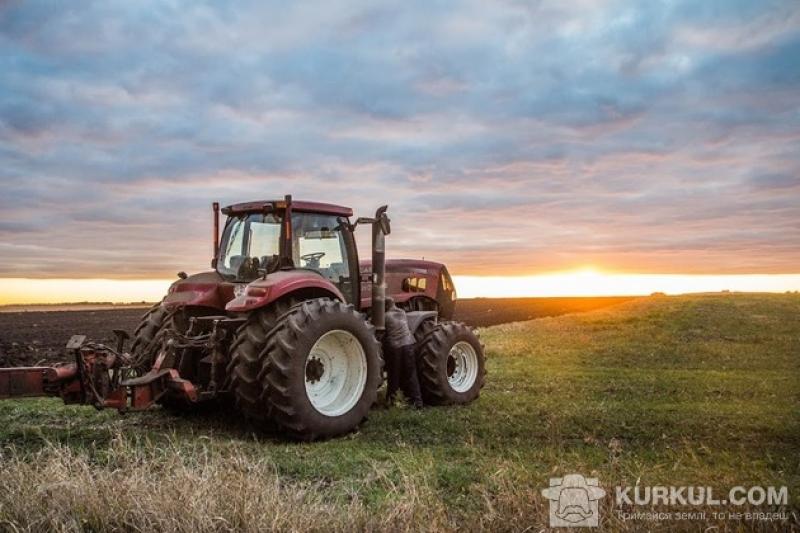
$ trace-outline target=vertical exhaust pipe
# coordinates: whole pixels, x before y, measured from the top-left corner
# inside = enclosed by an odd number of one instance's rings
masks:
[[[212,234],[213,242],[213,266],[216,267],[216,263],[218,258],[219,252],[219,216],[220,206],[218,202],[212,202],[213,218],[213,236]]]
[[[388,206],[384,205],[377,209],[372,226],[372,293],[371,312],[372,322],[377,331],[385,331],[385,305],[386,293],[385,270],[385,236],[390,233],[390,221],[386,213]]]
[[[284,212],[281,230],[281,242],[279,246],[279,251],[281,266],[295,266],[293,263],[294,250],[292,250],[293,239],[292,230],[292,195],[285,195],[283,203]]]

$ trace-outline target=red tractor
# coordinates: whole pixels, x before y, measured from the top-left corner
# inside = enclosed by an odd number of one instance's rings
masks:
[[[392,296],[396,303],[407,311],[436,311],[440,318],[450,320],[453,316],[457,297],[454,285],[445,265],[432,261],[405,259],[387,259],[385,269],[386,292]],[[371,303],[371,283],[363,283],[362,288],[362,306],[368,307]],[[362,276],[371,274],[371,261],[367,260],[361,262]]]
[[[89,403],[98,408],[143,409],[155,403],[178,408],[229,397],[244,415],[258,422],[277,424],[288,436],[308,440],[339,435],[353,430],[366,416],[383,381],[381,348],[386,290],[385,236],[391,231],[385,205],[371,218],[360,218],[351,223],[352,209],[323,203],[293,201],[289,195],[282,200],[234,204],[221,210],[228,217],[219,239],[219,205],[214,203],[213,271],[188,276],[181,272],[162,301],[148,311],[135,331],[130,353],[123,351],[126,334],[119,330],[116,348],[85,341],[81,336],[73,337],[66,346],[76,361],[56,366],[0,369],[0,398],[43,395],[57,395],[69,403]],[[472,329],[461,323],[440,319],[439,309],[451,317],[455,293],[444,265],[429,262],[395,263],[392,269],[403,279],[394,294],[409,308],[409,323],[417,339],[419,374],[425,402],[432,405],[468,403],[479,395],[485,376],[483,348]],[[354,237],[357,225],[372,226],[372,263],[360,265]]]

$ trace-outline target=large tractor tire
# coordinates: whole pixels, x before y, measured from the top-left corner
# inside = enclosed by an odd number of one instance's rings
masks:
[[[158,303],[149,309],[142,317],[134,332],[134,338],[131,347],[131,354],[133,358],[133,368],[139,374],[144,374],[152,367],[161,345],[161,338],[159,334],[165,327],[170,327],[175,314],[175,310],[169,310]]]
[[[267,343],[267,335],[276,324],[279,318],[289,311],[291,307],[297,304],[297,300],[290,298],[285,298],[250,314],[246,323],[240,326],[235,333],[229,352],[230,356],[226,371],[228,378],[228,389],[232,391],[237,408],[247,417],[259,421],[264,421],[268,420],[268,415],[261,402],[261,397],[263,390],[259,377],[262,369],[262,363],[260,355]]]
[[[424,402],[431,405],[445,405],[469,403],[478,397],[485,380],[485,360],[483,347],[479,339],[471,328],[462,323],[445,321],[437,324],[425,323],[418,332],[417,357],[419,378]]]
[[[438,322],[434,319],[427,319],[422,322],[417,328],[414,334],[417,346],[420,346],[427,338],[438,326]]]
[[[261,410],[292,437],[303,440],[333,437],[352,431],[364,420],[375,400],[381,381],[381,367],[380,346],[376,338],[374,327],[352,305],[327,298],[307,300],[280,317],[268,336],[267,345],[259,356],[262,366],[260,375],[261,393],[259,397]]]

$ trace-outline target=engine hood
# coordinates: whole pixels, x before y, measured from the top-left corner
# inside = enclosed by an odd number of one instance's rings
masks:
[[[195,306],[211,307],[216,309],[223,310],[226,302],[230,301],[233,297],[234,285],[225,281],[216,271],[209,271],[200,273],[178,280],[171,285],[167,295],[164,299],[163,304],[168,307]]]

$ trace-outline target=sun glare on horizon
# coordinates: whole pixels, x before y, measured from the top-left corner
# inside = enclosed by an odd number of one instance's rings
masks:
[[[591,266],[574,270],[522,276],[469,276],[457,274],[453,276],[459,298],[501,297],[634,296],[662,292],[666,294],[731,291],[750,292],[780,292],[800,290],[800,274],[697,275],[691,274],[643,274],[606,272]],[[73,303],[78,302],[102,302],[123,303],[160,301],[172,280],[161,279],[127,280],[97,279],[46,279],[0,278],[0,305]]]
[[[672,294],[731,291],[752,292],[780,292],[800,290],[800,274],[753,274],[731,275],[663,274],[647,274],[606,272],[590,266],[575,270],[523,276],[453,276],[460,298],[491,297],[547,297],[570,296],[628,296],[647,295],[657,292]]]

